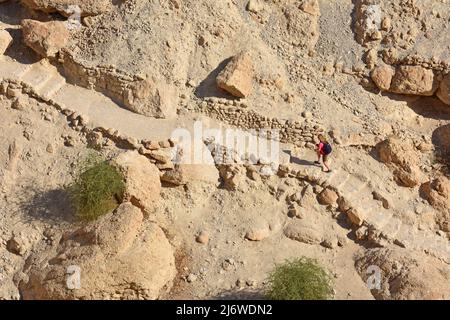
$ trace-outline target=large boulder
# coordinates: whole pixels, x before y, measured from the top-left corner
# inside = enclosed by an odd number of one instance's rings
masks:
[[[43,22],[28,19],[24,19],[22,23],[23,38],[26,45],[32,49],[42,57],[55,57],[58,52],[67,45],[70,37],[70,33],[64,23],[59,21]]]
[[[450,180],[446,177],[444,175],[440,175],[433,180],[423,184],[421,188],[422,193],[428,202],[435,208],[438,213],[435,220],[443,231],[450,232]]]
[[[278,32],[278,36],[289,40],[290,43],[296,47],[296,49],[304,50],[309,53],[313,52],[318,41],[320,33],[319,28],[319,22],[320,10],[319,1],[315,0],[304,0],[300,1],[290,1],[278,2],[277,5],[281,8],[282,16],[277,17],[280,29]]]
[[[126,184],[125,198],[137,206],[146,211],[151,211],[155,206],[155,202],[159,201],[161,189],[160,174],[156,166],[149,161],[145,156],[141,155],[136,151],[129,151],[119,155],[114,161],[115,164],[124,175]]]
[[[64,234],[56,246],[30,257],[24,271],[28,277],[18,285],[24,299],[158,299],[165,291],[170,289],[176,273],[174,254],[173,249],[162,230],[154,223],[144,223],[141,210],[129,203],[124,203],[114,212],[102,217],[97,221],[75,231]]]
[[[435,145],[437,154],[443,159],[450,163],[450,124],[446,124],[438,128],[433,132],[432,139],[433,144]]]
[[[241,52],[241,53],[233,57],[227,65],[216,78],[217,83],[218,87],[226,91],[232,95],[236,97],[243,98],[248,96],[252,93],[253,87],[253,64],[251,55],[247,52]]]
[[[436,92],[438,85],[437,81],[432,70],[424,68],[420,66],[401,66],[397,68],[397,69],[392,79],[390,90],[392,92],[402,94],[416,95],[431,96]]]
[[[134,112],[151,117],[162,118],[168,118],[176,116],[176,110],[174,98],[176,95],[175,88],[169,85],[164,81],[149,77],[142,80],[132,82],[124,88],[122,94],[125,107]]]
[[[112,9],[113,5],[111,0],[22,0],[22,3],[29,8],[34,10],[38,10],[49,13],[57,12],[65,16],[69,16],[74,14],[74,8],[78,7],[81,16],[91,16],[100,14],[108,12]]]
[[[380,161],[392,167],[396,181],[401,185],[407,187],[414,187],[424,182],[425,180],[425,176],[419,168],[420,159],[420,155],[414,147],[412,141],[395,136],[392,136],[387,139],[379,143],[376,147]]]
[[[0,55],[2,55],[4,54],[11,44],[13,40],[9,32],[5,30],[0,30]]]
[[[361,255],[357,257],[355,265],[358,272],[363,279],[373,286],[371,291],[376,299],[388,300],[392,299],[399,300],[450,299],[450,266],[436,259],[419,252],[411,251],[399,248],[377,248],[367,250]],[[376,282],[378,275],[379,283]]]
[[[439,88],[436,94],[441,101],[448,105],[450,105],[450,73],[445,76],[444,77],[440,84]]]

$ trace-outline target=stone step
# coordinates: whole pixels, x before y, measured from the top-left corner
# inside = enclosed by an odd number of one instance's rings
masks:
[[[21,64],[19,63],[6,58],[7,57],[0,57],[0,79],[11,79],[16,80],[20,79],[22,75],[28,71],[32,66],[33,65]]]
[[[54,95],[66,85],[66,82],[64,78],[58,74],[57,75],[53,75],[45,84],[44,86],[37,90],[37,93],[45,99],[47,100],[51,99]]]
[[[344,183],[337,187],[338,192],[344,196],[345,197],[350,198],[350,196],[356,193],[367,185],[366,183],[352,176],[350,176],[345,183]]]
[[[21,81],[31,87],[36,91],[37,91],[47,83],[52,77],[53,73],[51,69],[55,67],[44,64],[39,63],[32,65],[20,78]]]
[[[356,207],[357,206],[361,205],[362,206],[367,206],[367,204],[375,201],[372,194],[372,189],[366,184],[365,183],[360,190],[353,191],[352,193],[344,194],[344,195],[350,203],[354,203]]]
[[[399,233],[400,229],[404,223],[400,220],[397,218],[393,217],[382,227],[384,228],[380,229],[385,235],[392,239],[397,240],[397,234]]]
[[[337,169],[332,172],[332,176],[327,180],[327,182],[329,185],[330,186],[336,189],[337,189],[341,186],[346,183],[346,182],[350,177],[350,175],[345,171],[341,169]]]
[[[384,227],[387,223],[388,224],[393,217],[390,213],[385,210],[377,203],[373,203],[373,204],[366,212],[366,222],[371,225],[376,229],[381,231]]]

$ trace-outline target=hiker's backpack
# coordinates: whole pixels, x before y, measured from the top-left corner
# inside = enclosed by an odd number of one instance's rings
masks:
[[[328,143],[324,143],[323,148],[324,149],[322,149],[325,155],[327,155],[331,153],[332,152],[332,148],[330,144]]]

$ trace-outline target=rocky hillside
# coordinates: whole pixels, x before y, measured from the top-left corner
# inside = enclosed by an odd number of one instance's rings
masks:
[[[0,0],[0,293],[0,299],[243,299],[264,297],[268,275],[276,263],[304,256],[316,259],[332,277],[335,299],[449,299],[450,265],[450,9],[449,1],[415,0],[230,0],[216,1],[182,0]],[[93,152],[110,161],[125,178],[125,193],[115,209],[91,222],[77,220],[67,189],[78,176],[81,163]],[[275,161],[250,148],[226,145],[212,135],[214,129],[261,135],[260,140],[276,146],[280,157]],[[319,133],[327,137],[333,148],[330,158],[331,173],[314,164]],[[73,272],[81,272],[81,287],[73,289],[67,282]],[[373,269],[382,276],[376,287],[371,285]],[[199,122],[204,136],[193,135]],[[174,137],[181,132],[191,135],[185,140]],[[201,155],[202,162],[186,161]]]

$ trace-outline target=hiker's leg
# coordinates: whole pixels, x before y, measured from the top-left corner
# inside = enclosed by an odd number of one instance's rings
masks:
[[[323,164],[324,168],[325,168],[327,169],[323,171],[330,171],[330,169],[328,163],[328,157],[329,156],[325,155],[323,157]]]
[[[317,150],[318,162],[320,163],[321,158],[321,154],[319,150]]]

